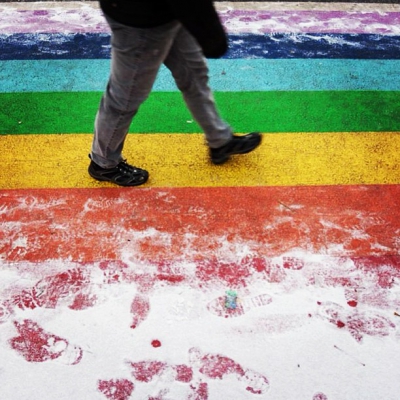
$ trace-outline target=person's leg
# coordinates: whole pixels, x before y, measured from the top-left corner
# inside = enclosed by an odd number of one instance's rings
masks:
[[[201,49],[195,39],[182,27],[179,31],[164,63],[171,72],[179,89],[182,93],[186,104],[192,115],[204,131],[207,143],[209,146],[214,148],[222,146],[230,140],[232,136],[232,131],[229,125],[222,120],[217,110],[213,95],[208,83],[208,66]]]
[[[194,38],[182,27],[179,31],[164,63],[171,71],[178,87],[182,93],[185,101],[194,118],[199,124],[204,131],[207,143],[210,149],[210,155],[211,161],[215,164],[221,164],[227,161],[231,155],[238,154],[245,154],[255,149],[261,142],[261,136],[257,131],[243,136],[233,135],[231,127],[221,119],[216,107],[212,92],[208,84],[208,69],[206,61],[198,44]]]
[[[107,18],[112,31],[111,43],[112,47],[112,55],[110,76],[106,91],[102,98],[96,118],[94,136],[92,145],[91,158],[94,163],[103,168],[112,168],[116,166],[123,160],[122,151],[125,139],[132,120],[141,105],[147,98],[151,90],[159,69],[170,49],[180,25],[176,22],[149,29],[139,29],[123,25]]]

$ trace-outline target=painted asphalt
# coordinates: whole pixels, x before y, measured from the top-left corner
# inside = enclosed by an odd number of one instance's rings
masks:
[[[129,162],[150,170],[150,181],[142,187],[126,189],[92,180],[86,173],[94,118],[107,77],[109,61],[109,32],[95,2],[0,3],[0,74],[0,153],[4,162],[0,171],[0,359],[0,398],[16,400],[65,398],[127,400],[131,398],[189,400],[237,399],[310,400],[397,399],[399,342],[400,286],[400,134],[400,8],[399,4],[220,2],[217,6],[230,38],[231,50],[222,60],[209,60],[211,83],[220,112],[238,133],[259,130],[263,135],[263,145],[251,154],[235,157],[223,166],[211,165],[200,128],[189,114],[167,71],[162,68],[152,93],[131,126],[124,152]],[[227,309],[224,302],[225,289],[235,289],[240,295],[237,309]],[[16,384],[20,371],[31,378],[23,385]]]

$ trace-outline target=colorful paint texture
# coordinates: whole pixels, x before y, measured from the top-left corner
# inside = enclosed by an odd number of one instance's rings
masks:
[[[96,3],[0,3],[0,149],[3,160],[0,177],[0,399],[94,399],[221,400],[230,399],[313,400],[398,399],[400,342],[400,76],[400,6],[392,4],[221,2],[217,7],[229,35],[230,49],[225,58],[209,61],[210,81],[221,114],[239,134],[255,130],[263,133],[263,145],[253,153],[231,159],[224,167],[210,164],[200,129],[189,113],[167,70],[162,68],[150,97],[132,123],[124,154],[130,162],[150,170],[150,180],[144,187],[127,189],[93,181],[87,173],[94,117],[108,77],[110,58],[109,31]],[[235,307],[226,307],[226,292],[236,292]]]

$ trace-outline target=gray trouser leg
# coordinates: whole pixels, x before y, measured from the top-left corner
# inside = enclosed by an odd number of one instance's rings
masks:
[[[193,37],[182,27],[176,37],[164,63],[171,71],[178,87],[182,93],[185,101],[192,115],[204,131],[208,145],[215,148],[223,145],[232,137],[232,130],[219,116],[211,90],[208,85],[208,69],[206,61],[199,46]]]
[[[205,60],[197,43],[182,27],[180,23],[176,21],[159,27],[148,29],[142,29],[126,26],[107,18],[112,31],[112,55],[110,76],[106,91],[102,98],[95,122],[95,128],[91,156],[95,163],[105,168],[113,167],[122,160],[122,152],[126,136],[130,125],[141,104],[146,100],[151,90],[160,67],[164,62],[172,72],[175,79],[193,116],[204,130],[208,144],[212,147],[219,147],[228,141],[232,133],[229,126],[220,119],[216,110],[211,91],[208,86],[208,70]]]

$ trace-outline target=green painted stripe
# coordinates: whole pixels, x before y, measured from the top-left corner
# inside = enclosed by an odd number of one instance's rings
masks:
[[[400,131],[400,91],[395,91],[305,91],[300,92],[216,92],[215,97],[221,114],[232,126],[236,132],[245,132],[251,130],[258,130],[264,132],[319,132]],[[8,93],[0,94],[0,134],[35,133],[90,133],[93,129],[93,123],[101,95],[97,92],[82,92],[78,93]],[[131,128],[131,132],[146,133],[192,133],[201,131],[188,112],[179,93],[170,92],[166,93],[154,92],[141,108]]]

